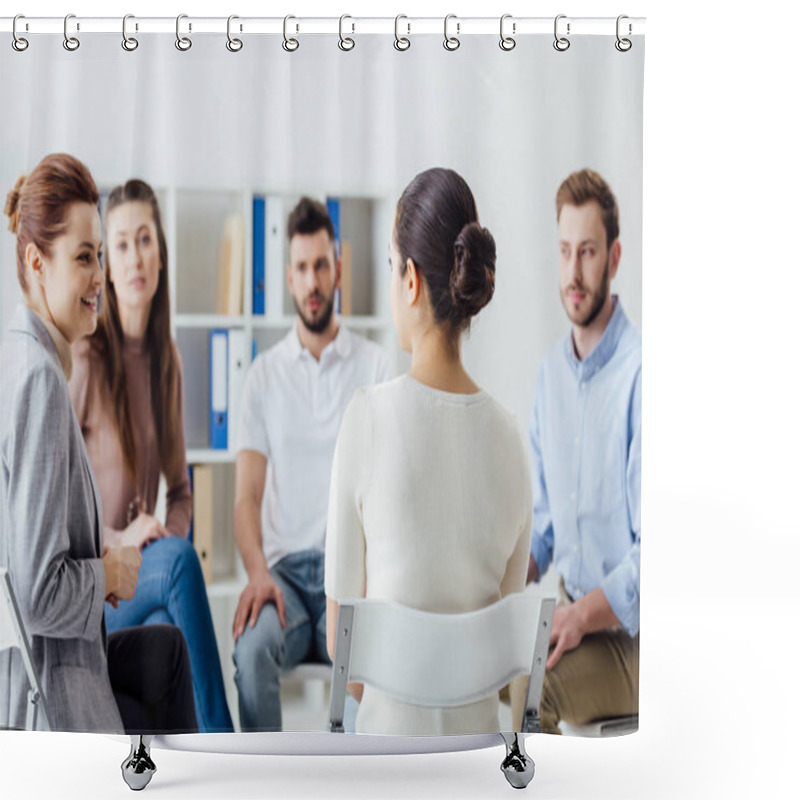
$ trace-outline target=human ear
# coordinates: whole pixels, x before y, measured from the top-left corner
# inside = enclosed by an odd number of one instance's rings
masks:
[[[30,269],[39,284],[43,286],[45,281],[45,263],[43,255],[37,246],[31,242],[26,246],[25,253],[25,258],[26,264]]]
[[[616,276],[621,256],[621,245],[619,240],[617,237],[612,244],[609,256],[609,274],[611,280]]]
[[[421,292],[421,277],[412,259],[410,257],[406,263],[406,273],[404,277],[404,284],[406,292],[406,298],[409,306],[413,306],[417,301]]]

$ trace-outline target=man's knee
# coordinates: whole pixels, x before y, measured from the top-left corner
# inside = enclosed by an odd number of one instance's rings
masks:
[[[235,644],[234,657],[238,678],[241,674],[258,677],[270,672],[278,672],[283,661],[284,649],[284,635],[275,606],[271,604],[267,604],[262,607],[255,626],[250,628],[249,622]]]

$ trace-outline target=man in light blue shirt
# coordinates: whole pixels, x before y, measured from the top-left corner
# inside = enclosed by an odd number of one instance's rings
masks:
[[[609,289],[619,267],[621,251],[616,198],[602,177],[589,169],[570,174],[559,189],[556,202],[559,237],[559,282],[562,304],[572,324],[571,332],[546,355],[540,369],[530,428],[534,498],[534,509],[529,580],[540,580],[552,562],[559,575],[562,599],[555,614],[540,712],[543,731],[558,733],[558,721],[579,725],[601,718],[638,714],[641,452],[641,336],[625,315],[618,298]]]

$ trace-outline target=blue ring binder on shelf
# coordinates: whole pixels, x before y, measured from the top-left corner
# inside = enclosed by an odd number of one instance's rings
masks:
[[[210,425],[209,436],[211,449],[227,450],[228,444],[228,330],[215,329],[209,332],[209,364],[210,374],[209,378],[210,392]]]

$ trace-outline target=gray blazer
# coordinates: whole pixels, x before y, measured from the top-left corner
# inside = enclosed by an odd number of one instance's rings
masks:
[[[34,664],[42,682],[53,730],[123,732],[122,723],[109,680],[104,617],[105,576],[102,564],[102,515],[95,481],[56,348],[44,325],[29,308],[20,305],[13,318],[0,357],[0,565],[7,567],[31,644]],[[0,652],[0,726],[24,727],[28,685],[18,650]]]

